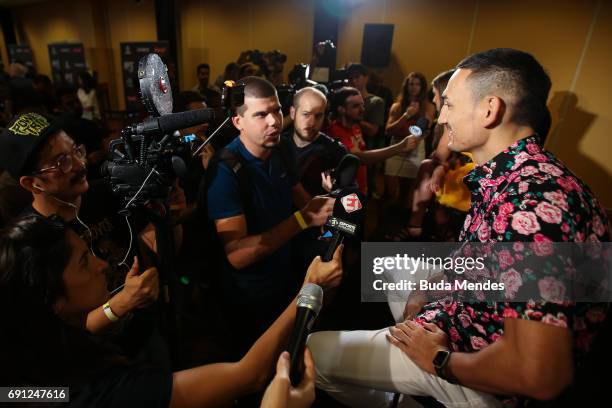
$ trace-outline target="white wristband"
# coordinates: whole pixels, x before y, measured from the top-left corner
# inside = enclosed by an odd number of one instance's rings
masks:
[[[115,315],[110,306],[110,304],[111,303],[107,302],[103,305],[103,310],[105,314],[110,321],[114,322],[119,320],[119,316]]]

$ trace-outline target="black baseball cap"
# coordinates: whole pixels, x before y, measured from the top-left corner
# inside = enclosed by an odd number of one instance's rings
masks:
[[[30,112],[18,115],[14,117],[4,130],[0,134],[0,167],[9,173],[14,179],[18,179],[23,176],[34,159],[38,150],[50,136],[63,129],[63,120],[55,120],[37,113]]]

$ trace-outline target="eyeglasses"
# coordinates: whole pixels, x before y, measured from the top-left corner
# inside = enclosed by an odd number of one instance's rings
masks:
[[[42,173],[54,170],[58,170],[64,174],[68,173],[72,170],[74,163],[74,157],[82,162],[86,162],[86,151],[85,146],[81,144],[81,145],[75,147],[71,152],[63,154],[58,158],[55,165],[37,170],[32,173],[33,175]]]

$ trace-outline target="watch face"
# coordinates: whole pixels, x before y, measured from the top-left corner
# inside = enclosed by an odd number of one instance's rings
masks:
[[[433,365],[436,367],[441,367],[445,363],[449,356],[450,352],[446,350],[442,350],[437,352],[433,361]]]

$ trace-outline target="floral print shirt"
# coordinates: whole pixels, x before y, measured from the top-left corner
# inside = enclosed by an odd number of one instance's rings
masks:
[[[472,204],[460,235],[460,242],[514,242],[515,255],[530,245],[538,255],[546,257],[546,245],[533,247],[534,243],[567,242],[608,242],[610,237],[608,221],[604,211],[589,189],[551,153],[539,147],[537,136],[532,136],[518,141],[485,164],[476,167],[463,180],[472,193]],[[454,300],[427,304],[416,319],[417,323],[434,322],[448,334],[453,351],[475,352],[498,340],[504,333],[504,318],[517,318],[541,321],[542,323],[571,328],[573,333],[576,365],[584,355],[607,313],[607,303],[533,302],[463,302]],[[506,283],[506,296],[516,294],[522,286],[529,284],[539,290],[543,300],[557,288],[554,279],[539,268],[526,269],[511,253],[506,253],[497,253],[502,282]]]

